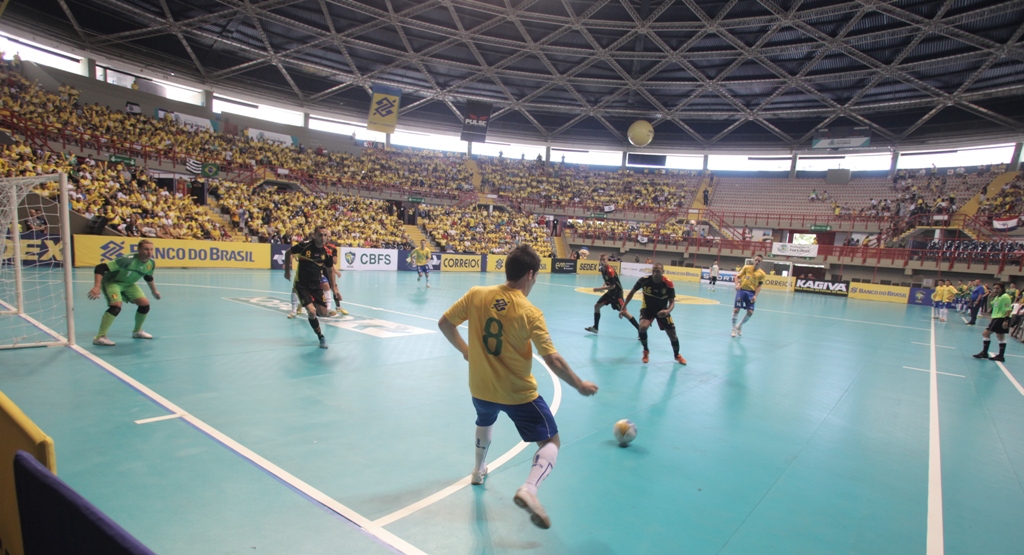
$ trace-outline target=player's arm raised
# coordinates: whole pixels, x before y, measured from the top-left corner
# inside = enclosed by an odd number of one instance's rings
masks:
[[[589,396],[593,395],[598,391],[598,387],[595,383],[583,380],[575,374],[565,359],[557,352],[541,356],[550,369],[562,380],[574,388],[583,396]]]

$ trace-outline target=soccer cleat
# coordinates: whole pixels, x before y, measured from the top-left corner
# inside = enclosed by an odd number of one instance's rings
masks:
[[[115,342],[104,336],[94,338],[93,343],[94,345],[105,346],[114,346]]]
[[[319,339],[319,347],[323,349],[327,349],[328,347],[325,336],[321,336]]]
[[[990,356],[989,353],[983,351],[973,355],[972,354],[973,358],[980,359],[989,359]]]
[[[535,494],[531,493],[525,486],[521,486],[517,491],[514,497],[515,504],[530,513],[532,522],[540,528],[545,529],[550,528],[551,524],[550,520]]]
[[[592,327],[587,327],[586,326],[585,331],[596,334],[598,333],[598,329],[596,327],[590,326]]]
[[[648,363],[649,361],[649,351],[644,349],[642,357],[642,362],[644,363]]]
[[[737,337],[737,330],[734,326],[731,331],[731,337]]]
[[[346,316],[348,315],[348,311],[344,309],[339,306],[338,309],[338,311],[341,315]]]
[[[331,310],[327,312],[327,317],[334,317],[338,315],[338,312],[334,310]]]
[[[426,288],[430,288],[431,287],[428,281],[426,284]]]
[[[683,365],[687,364],[685,357],[684,359],[681,354],[677,354],[676,356],[675,354],[675,361]]]
[[[989,360],[1000,362],[1005,362],[1005,359],[1003,355],[997,354],[998,355],[991,356],[990,355]]]
[[[287,318],[290,319],[294,319],[296,316],[296,312],[294,311],[289,311],[288,315],[287,313]]]
[[[152,339],[153,337],[152,335],[144,331],[141,330],[137,332],[133,332],[132,337],[138,339]]]
[[[471,474],[471,485],[481,485],[484,483],[486,475],[488,474],[488,470],[486,466],[485,466],[482,472],[477,469],[474,469]]]

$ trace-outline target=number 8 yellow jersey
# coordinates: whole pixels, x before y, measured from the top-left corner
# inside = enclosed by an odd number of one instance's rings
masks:
[[[443,315],[447,320],[457,326],[468,320],[469,382],[472,397],[488,401],[513,405],[531,402],[538,397],[536,381],[532,375],[532,354],[531,341],[541,356],[555,353],[542,312],[528,301],[522,292],[503,284],[494,286],[473,287]]]

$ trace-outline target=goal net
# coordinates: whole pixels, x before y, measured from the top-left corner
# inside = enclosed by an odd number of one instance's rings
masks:
[[[4,238],[0,262],[0,349],[52,346],[74,344],[73,306],[71,292],[71,240],[68,213],[68,196],[66,174],[0,179],[0,237]]]

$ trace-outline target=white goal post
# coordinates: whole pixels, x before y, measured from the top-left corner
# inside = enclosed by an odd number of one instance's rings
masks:
[[[69,211],[69,196],[66,173],[0,179],[0,236],[3,240],[0,258],[0,349],[75,345],[72,285],[72,256]],[[59,186],[59,200],[55,203],[33,191],[54,182]]]

